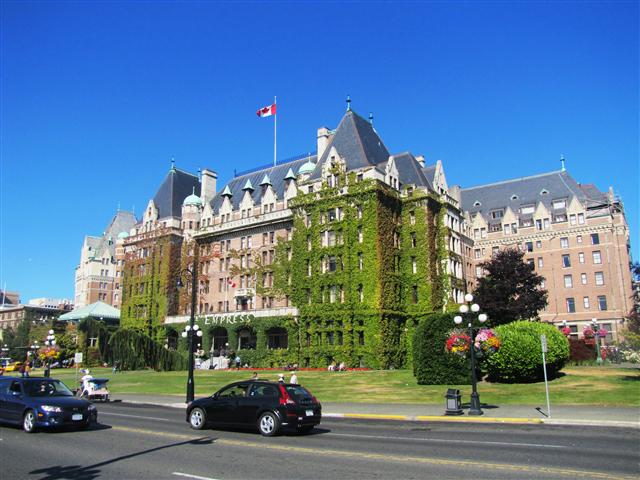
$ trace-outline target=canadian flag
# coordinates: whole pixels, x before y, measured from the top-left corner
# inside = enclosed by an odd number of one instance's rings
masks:
[[[276,113],[276,105],[275,103],[271,105],[264,107],[256,111],[258,117],[266,117],[277,114]]]
[[[228,280],[228,284],[231,288],[235,288],[236,287],[236,283],[230,278]]]

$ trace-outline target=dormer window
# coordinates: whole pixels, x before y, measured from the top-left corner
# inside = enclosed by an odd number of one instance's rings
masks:
[[[514,195],[511,196],[511,200],[513,201],[518,200],[519,197],[518,196],[514,194]]]
[[[549,193],[547,189],[542,189],[540,193],[540,195],[547,195]]]
[[[503,217],[504,213],[504,209],[498,209],[490,212],[490,215],[492,219],[499,219]]]
[[[535,210],[535,206],[533,205],[525,205],[527,206],[522,206],[520,209],[520,213],[523,214],[533,214]]]
[[[554,200],[552,203],[553,208],[555,209],[559,209],[566,208],[566,199],[557,199],[559,200]]]
[[[477,207],[481,206],[481,202],[477,201],[475,201],[473,205],[475,206],[473,207]]]

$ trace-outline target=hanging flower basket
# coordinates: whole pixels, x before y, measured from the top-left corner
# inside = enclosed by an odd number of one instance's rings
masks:
[[[39,359],[43,361],[50,361],[58,359],[60,355],[60,349],[56,346],[46,346],[48,347],[43,347],[38,350],[37,354]]]
[[[458,330],[455,330],[449,333],[445,346],[447,352],[459,355],[464,356],[469,349],[470,343],[470,339],[469,335],[462,331]]]
[[[564,334],[562,335],[569,336],[571,334],[571,330],[570,327],[563,327],[561,330],[561,332]]]
[[[583,330],[583,335],[585,339],[591,339],[595,338],[595,334],[594,330],[590,327],[585,327]]]
[[[497,351],[500,347],[500,342],[494,331],[490,329],[483,328],[479,330],[475,337],[474,346],[476,354],[480,357],[489,355]],[[445,346],[447,352],[463,356],[465,356],[469,350],[471,341],[470,337],[466,331],[460,330],[454,330],[449,333]]]

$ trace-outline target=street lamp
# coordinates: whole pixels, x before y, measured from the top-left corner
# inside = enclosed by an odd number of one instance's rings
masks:
[[[598,365],[603,363],[600,348],[599,325],[596,318],[592,318],[591,322],[592,328],[594,331],[595,338],[596,344],[597,361]]]
[[[47,346],[55,346],[56,342],[54,332],[52,329],[48,331],[48,335],[47,338],[44,343]],[[47,361],[44,373],[45,378],[50,376],[51,363],[51,359],[50,357]]]
[[[479,395],[477,391],[477,381],[475,359],[475,330],[473,326],[473,317],[469,315],[468,325],[470,341],[470,353],[472,380],[472,388],[469,415],[481,415],[484,413],[481,409]],[[459,306],[459,312],[463,315],[467,315],[470,310],[474,314],[480,312],[480,306],[473,302],[473,294],[466,294],[464,298],[466,303]],[[477,318],[482,325],[488,318],[486,314],[480,313]],[[454,317],[455,324],[460,325],[463,320],[463,316],[458,315]]]
[[[188,337],[188,376],[186,398],[186,402],[188,403],[194,400],[194,368],[193,339],[194,335],[201,337],[203,333],[195,323],[196,291],[197,269],[196,257],[194,256],[193,266],[190,268],[188,267],[180,271],[177,281],[177,287],[181,289],[184,285],[182,281],[182,276],[188,273],[191,279],[191,304],[190,321],[182,334],[183,338]]]

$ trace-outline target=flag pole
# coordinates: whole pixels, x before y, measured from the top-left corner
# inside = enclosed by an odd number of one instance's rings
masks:
[[[274,166],[276,166],[277,142],[277,98],[278,97],[274,96],[274,104],[276,107],[276,112],[274,115]]]

